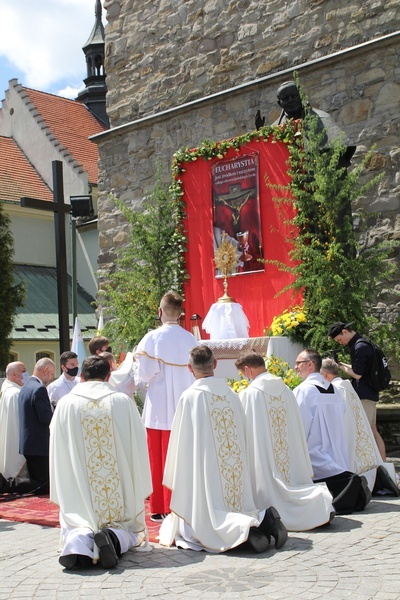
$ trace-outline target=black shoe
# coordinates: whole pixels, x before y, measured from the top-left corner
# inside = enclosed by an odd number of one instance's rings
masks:
[[[78,567],[87,569],[93,566],[92,558],[86,555],[74,554],[70,554],[59,557],[59,562],[64,568],[69,569],[79,568]]]
[[[249,533],[247,541],[254,551],[258,553],[261,553],[267,550],[269,546],[269,541],[266,535],[262,533],[258,527],[252,527],[249,529]]]
[[[150,517],[150,520],[154,522],[162,522],[165,518],[167,515],[168,514],[157,513],[156,514],[152,514]]]
[[[0,494],[2,494],[6,492],[6,490],[8,482],[6,478],[0,473]]]
[[[77,564],[83,569],[88,569],[93,567],[93,559],[90,557],[86,555],[77,555]]]
[[[259,528],[267,537],[272,536],[275,540],[275,547],[278,549],[282,547],[287,542],[288,536],[286,528],[282,522],[279,514],[275,507],[271,506],[271,507],[267,509],[264,517],[259,527]]]
[[[400,496],[400,490],[397,485],[392,479],[389,474],[386,468],[381,465],[377,467],[376,479],[375,484],[373,491],[373,494],[375,494],[381,490],[386,490],[392,494],[397,497]]]
[[[372,498],[372,494],[368,486],[368,482],[365,476],[359,476],[360,481],[361,485],[360,484],[360,489],[354,509],[355,512],[360,512],[364,510]]]
[[[100,560],[102,567],[108,569],[116,566],[118,562],[117,552],[114,545],[109,531],[105,527],[98,532],[94,536],[94,540],[99,549]]]
[[[68,555],[64,555],[59,557],[59,562],[64,568],[68,569],[72,569],[76,567],[77,565],[78,554],[69,554]]]

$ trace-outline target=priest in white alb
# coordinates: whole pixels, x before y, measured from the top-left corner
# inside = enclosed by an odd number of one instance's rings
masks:
[[[390,491],[394,496],[400,496],[400,491],[396,482],[396,477],[393,463],[384,462],[375,441],[367,416],[360,399],[350,381],[339,376],[339,365],[333,358],[326,358],[322,360],[321,374],[339,390],[345,402],[346,408],[345,416],[346,430],[349,452],[350,467],[353,472],[366,477],[369,489],[376,492],[382,490]]]
[[[110,366],[107,360],[99,356],[90,356],[83,361],[81,375],[82,383],[77,384],[71,393],[60,399],[52,420],[50,430],[50,499],[60,506],[60,517],[62,548],[59,563],[66,568],[88,567],[99,560],[104,569],[116,566],[119,557],[128,550],[141,544],[145,537],[145,500],[151,492],[151,483],[145,431],[136,406],[128,396],[115,390],[108,382],[110,375]]]
[[[246,429],[250,472],[254,499],[258,508],[271,504],[276,507],[286,528],[291,531],[309,530],[330,522],[334,515],[331,494],[324,483],[313,483],[313,473],[299,408],[293,393],[287,386],[282,379],[267,372],[264,359],[261,355],[254,352],[247,352],[240,356],[235,365],[252,383],[240,395],[246,417]]]
[[[238,395],[231,390],[224,379],[213,376],[216,361],[211,350],[203,344],[191,350],[188,367],[197,380],[182,395],[178,405],[172,428],[163,482],[172,492],[170,508],[172,512],[164,521],[160,530],[160,544],[169,545],[175,542],[176,546],[184,549],[201,550],[217,553],[225,551],[247,542],[254,551],[263,552],[268,548],[271,535],[275,540],[275,547],[280,549],[287,540],[287,532],[276,509],[268,505],[263,506],[261,512],[254,502],[247,459],[244,412]]]
[[[8,364],[6,368],[6,378],[3,382],[0,394],[0,478],[2,482],[1,476],[5,479],[14,478],[22,474],[26,476],[26,461],[24,456],[19,453],[19,424],[18,399],[20,391],[25,382],[30,377],[23,362],[16,361]]]
[[[318,352],[310,348],[302,351],[295,362],[295,369],[303,380],[301,384],[294,389],[294,395],[299,406],[314,475],[314,482],[325,482],[333,497],[333,505],[337,514],[350,514],[354,511],[362,511],[370,501],[371,495],[366,478],[353,472],[350,462],[350,454],[346,431],[345,417],[346,405],[339,391],[321,375],[322,358]]]

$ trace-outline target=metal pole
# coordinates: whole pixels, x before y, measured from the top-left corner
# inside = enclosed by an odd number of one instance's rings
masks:
[[[73,317],[72,322],[74,326],[76,318],[78,315],[77,302],[78,298],[77,289],[77,263],[76,242],[76,238],[77,234],[76,229],[76,222],[75,218],[71,216],[71,230],[72,270],[72,311]]]
[[[53,198],[59,209],[55,213],[54,217],[55,227],[56,254],[57,274],[58,309],[59,317],[59,342],[60,354],[70,348],[69,323],[68,294],[67,269],[66,242],[64,199],[62,161],[52,161],[53,187]]]

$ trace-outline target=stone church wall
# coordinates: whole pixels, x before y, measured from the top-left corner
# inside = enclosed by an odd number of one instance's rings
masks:
[[[174,151],[181,147],[194,147],[206,139],[218,140],[239,135],[254,128],[254,116],[259,107],[268,124],[279,115],[275,92],[279,84],[291,78],[295,68],[313,106],[328,111],[357,147],[355,160],[375,143],[376,149],[369,167],[371,175],[384,171],[384,178],[378,187],[354,206],[355,222],[364,244],[372,244],[383,238],[400,238],[400,169],[399,112],[400,104],[399,27],[400,7],[397,0],[353,1],[321,0],[273,1],[231,0],[140,0],[105,0],[104,7],[107,13],[106,42],[107,101],[111,130],[96,137],[100,155],[99,201],[100,285],[113,265],[116,249],[128,240],[128,226],[108,196],[110,191],[133,208],[138,208],[144,195],[153,185],[157,158],[161,160],[167,176]],[[400,291],[400,274],[394,291],[389,289],[377,309],[384,318],[391,318],[400,307],[394,292]]]

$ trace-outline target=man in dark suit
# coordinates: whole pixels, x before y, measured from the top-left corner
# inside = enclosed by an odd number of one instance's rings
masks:
[[[32,376],[21,390],[18,401],[20,425],[19,452],[26,458],[29,478],[14,478],[6,479],[0,474],[0,493],[25,493],[34,491],[38,494],[49,494],[49,426],[53,413],[46,387],[54,378],[55,366],[53,361],[48,358],[42,358],[36,364]]]

